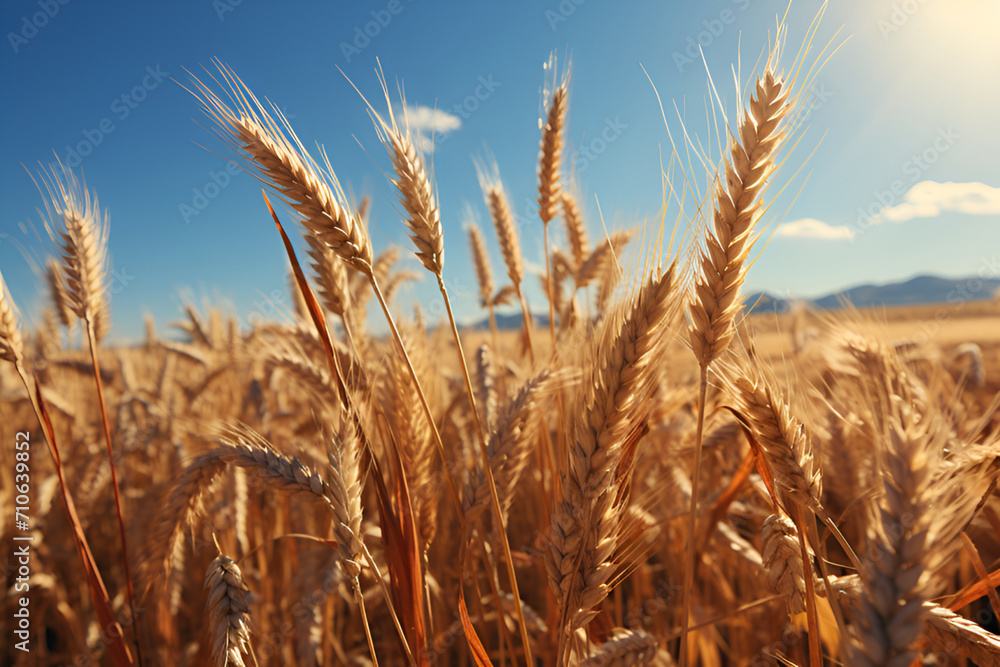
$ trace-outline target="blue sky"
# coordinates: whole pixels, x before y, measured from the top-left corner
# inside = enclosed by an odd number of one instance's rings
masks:
[[[709,0],[701,2],[566,0],[519,2],[384,0],[351,3],[208,0],[153,3],[11,0],[0,4],[3,107],[0,111],[0,268],[26,319],[36,318],[45,296],[36,266],[55,251],[40,225],[42,200],[27,171],[58,156],[82,173],[110,214],[114,339],[139,337],[143,312],[153,313],[160,328],[180,316],[184,299],[221,301],[243,317],[287,307],[287,260],[252,177],[227,167],[231,152],[209,131],[195,99],[178,85],[217,57],[235,70],[255,93],[282,108],[306,146],[324,145],[340,181],[355,194],[373,197],[371,234],[377,251],[394,242],[410,250],[396,198],[381,171],[390,168],[362,103],[338,67],[372,100],[380,99],[374,63],[378,57],[391,84],[402,81],[409,104],[437,108],[435,127],[451,130],[439,139],[432,156],[446,239],[445,273],[461,320],[479,316],[463,224],[469,204],[490,241],[495,274],[504,274],[471,159],[487,150],[495,156],[519,217],[522,246],[530,267],[543,266],[541,226],[533,209],[544,64],[552,50],[573,55],[566,169],[575,164],[593,239],[602,234],[597,201],[609,227],[657,224],[662,196],[660,161],[671,147],[652,85],[667,104],[667,119],[676,137],[680,126],[671,101],[681,108],[690,131],[706,135],[706,81],[710,71],[725,105],[735,100],[731,66],[740,55],[747,75],[786,7],[784,0]],[[848,41],[816,77],[808,97],[814,106],[803,135],[771,193],[778,196],[762,223],[782,226],[748,275],[748,287],[790,296],[813,296],[858,283],[894,281],[925,272],[951,276],[1000,275],[1000,137],[995,124],[1000,104],[1000,5],[993,0],[841,0],[829,8],[816,38],[821,47],[839,30]],[[821,3],[797,0],[790,9],[789,44],[798,45]],[[432,279],[401,292],[400,303],[417,299],[433,317],[442,313]],[[528,299],[539,313],[546,308],[536,279],[528,277]]]

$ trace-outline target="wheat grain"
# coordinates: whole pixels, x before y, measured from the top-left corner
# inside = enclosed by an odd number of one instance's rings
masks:
[[[360,441],[350,421],[346,420],[333,440],[328,455],[330,466],[330,478],[328,493],[334,516],[334,533],[337,538],[338,549],[341,555],[341,562],[348,575],[357,578],[361,570],[361,557],[366,551],[361,537],[362,511],[362,484],[360,470]]]
[[[399,190],[399,199],[407,215],[404,221],[411,232],[410,237],[417,249],[416,255],[426,269],[439,276],[443,270],[444,256],[444,240],[439,208],[422,159],[418,154],[408,128],[404,132],[398,127],[390,105],[391,125],[387,125],[378,114],[374,116],[381,130],[380,137],[390,151],[396,178],[393,182]],[[387,103],[389,98],[386,91]]]
[[[563,377],[553,377],[549,371],[543,371],[522,386],[515,397],[507,404],[499,415],[488,445],[489,460],[502,510],[506,514],[513,500],[513,495],[533,448],[539,425],[539,418],[544,408],[547,395],[566,382]],[[490,492],[484,472],[480,469],[474,476],[465,497],[466,515],[472,518],[489,508]]]
[[[523,281],[524,271],[518,235],[515,223],[504,188],[499,179],[498,171],[495,166],[492,174],[488,174],[482,165],[478,165],[480,182],[497,235],[509,278],[515,287],[519,287]]]

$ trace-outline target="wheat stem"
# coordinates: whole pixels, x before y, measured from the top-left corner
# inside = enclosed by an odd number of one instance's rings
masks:
[[[448,460],[444,448],[443,442],[432,412],[402,339],[382,293],[373,274],[369,272],[367,276],[371,287],[382,309],[391,331],[393,337],[402,355],[424,412],[429,424],[448,483],[451,497],[460,518],[462,515],[462,507],[457,485],[448,464]]]
[[[461,367],[477,435],[477,439],[488,486],[496,524],[496,529],[499,535],[505,561],[512,594],[517,600],[521,599],[514,569],[514,563],[507,536],[505,523],[487,450],[485,433],[475,401],[471,378],[447,290],[441,274],[437,273],[438,285],[445,303]],[[518,604],[517,613],[527,665],[533,665],[527,624],[520,606]]]
[[[374,667],[378,667],[378,661],[365,606],[364,598],[360,587],[360,583],[357,577],[353,578],[352,585],[358,605],[365,634],[372,662]]]
[[[701,466],[701,450],[703,439],[707,385],[707,368],[701,365],[699,380],[698,413],[695,440],[695,455],[693,465],[690,508],[688,526],[688,541],[682,598],[682,609],[679,662],[682,665],[688,665],[688,644],[689,618],[694,589],[694,582],[697,559],[695,547],[697,523],[697,500],[700,488]]]

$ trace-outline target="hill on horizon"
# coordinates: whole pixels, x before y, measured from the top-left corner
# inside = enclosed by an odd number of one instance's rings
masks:
[[[1000,287],[1000,278],[980,278],[976,276],[955,279],[929,275],[919,275],[907,280],[882,284],[864,284],[837,291],[814,299],[799,299],[812,307],[827,310],[839,309],[845,300],[856,307],[923,305],[961,301],[981,301],[991,299]],[[792,300],[778,297],[766,292],[756,292],[746,295],[745,302],[757,312],[776,310],[780,312],[787,311]],[[497,313],[497,325],[500,330],[511,330],[521,328],[523,319],[521,312],[507,314]],[[489,330],[488,317],[466,324],[462,327],[475,330]],[[548,327],[548,317],[544,314],[533,314],[536,326]]]

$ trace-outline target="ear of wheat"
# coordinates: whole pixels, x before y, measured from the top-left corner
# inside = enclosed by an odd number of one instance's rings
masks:
[[[564,73],[563,79],[552,92],[547,114],[542,130],[542,138],[540,142],[538,199],[539,215],[545,226],[557,215],[560,200],[561,187],[560,178],[560,167],[563,145],[563,131],[568,103],[568,74]]]
[[[570,639],[596,615],[594,607],[606,597],[619,525],[618,491],[623,481],[619,468],[623,455],[631,452],[644,426],[650,405],[649,397],[655,386],[652,364],[677,304],[673,296],[673,270],[673,265],[661,274],[650,276],[622,311],[606,319],[603,335],[595,340],[593,366],[581,389],[579,410],[584,417],[574,430],[562,497],[553,509],[552,541],[545,560],[551,586],[561,602],[560,656],[571,653]]]
[[[98,341],[104,338],[111,326],[106,295],[108,215],[102,215],[97,198],[70,169],[59,163],[47,171],[43,169],[39,175],[46,199],[46,226],[53,237],[58,232],[62,254],[62,273],[54,282],[65,286],[65,293],[60,295],[60,303],[64,300],[70,311],[91,326]]]
[[[23,356],[23,343],[18,324],[15,306],[9,295],[6,284],[0,273],[0,358],[15,364],[19,364]]]
[[[393,182],[399,193],[399,200],[406,213],[405,223],[411,232],[410,237],[417,249],[416,255],[426,269],[437,276],[443,271],[444,255],[444,243],[440,212],[427,171],[409,130],[405,101],[403,107],[402,127],[394,114],[385,79],[380,78],[390,118],[388,123],[373,107],[369,106],[379,137],[389,150],[396,178]]]
[[[484,194],[497,235],[509,278],[515,287],[519,289],[524,277],[524,270],[518,234],[513,215],[503,186],[499,179],[498,173],[494,170],[493,176],[487,175],[481,168],[480,173],[480,179]]]
[[[711,233],[706,234],[706,248],[700,252],[696,297],[689,307],[692,322],[690,338],[696,356],[700,364],[707,366],[726,348],[734,333],[733,323],[741,306],[740,290],[746,271],[746,259],[757,236],[755,226],[761,214],[761,197],[775,169],[775,154],[782,144],[785,136],[781,122],[791,109],[788,87],[782,76],[769,68],[757,82],[755,93],[738,124],[738,136],[730,140],[730,157],[723,166],[724,178],[720,176],[715,186],[714,224]]]
[[[485,241],[479,228],[475,223],[469,223],[468,230],[472,257],[480,292],[480,303],[484,308],[490,303],[493,297],[494,286],[492,270]]]
[[[353,211],[328,161],[323,168],[310,156],[281,112],[276,110],[277,121],[231,69],[217,62],[219,73],[227,89],[228,102],[201,81],[192,76],[193,94],[201,103],[206,114],[211,118],[239,156],[252,165],[256,177],[274,189],[302,218],[303,224],[340,255],[343,260],[366,272],[371,271],[372,253],[370,240],[361,217]]]
[[[212,651],[214,663],[217,667],[245,667],[244,656],[250,653],[250,610],[248,599],[249,588],[244,580],[239,566],[228,556],[220,555],[210,565],[206,573],[205,586],[209,592],[208,606],[210,617],[210,625],[213,636]]]
[[[560,196],[569,240],[574,261],[577,267],[581,266],[590,255],[590,243],[582,213],[573,194],[569,191],[563,191]]]

